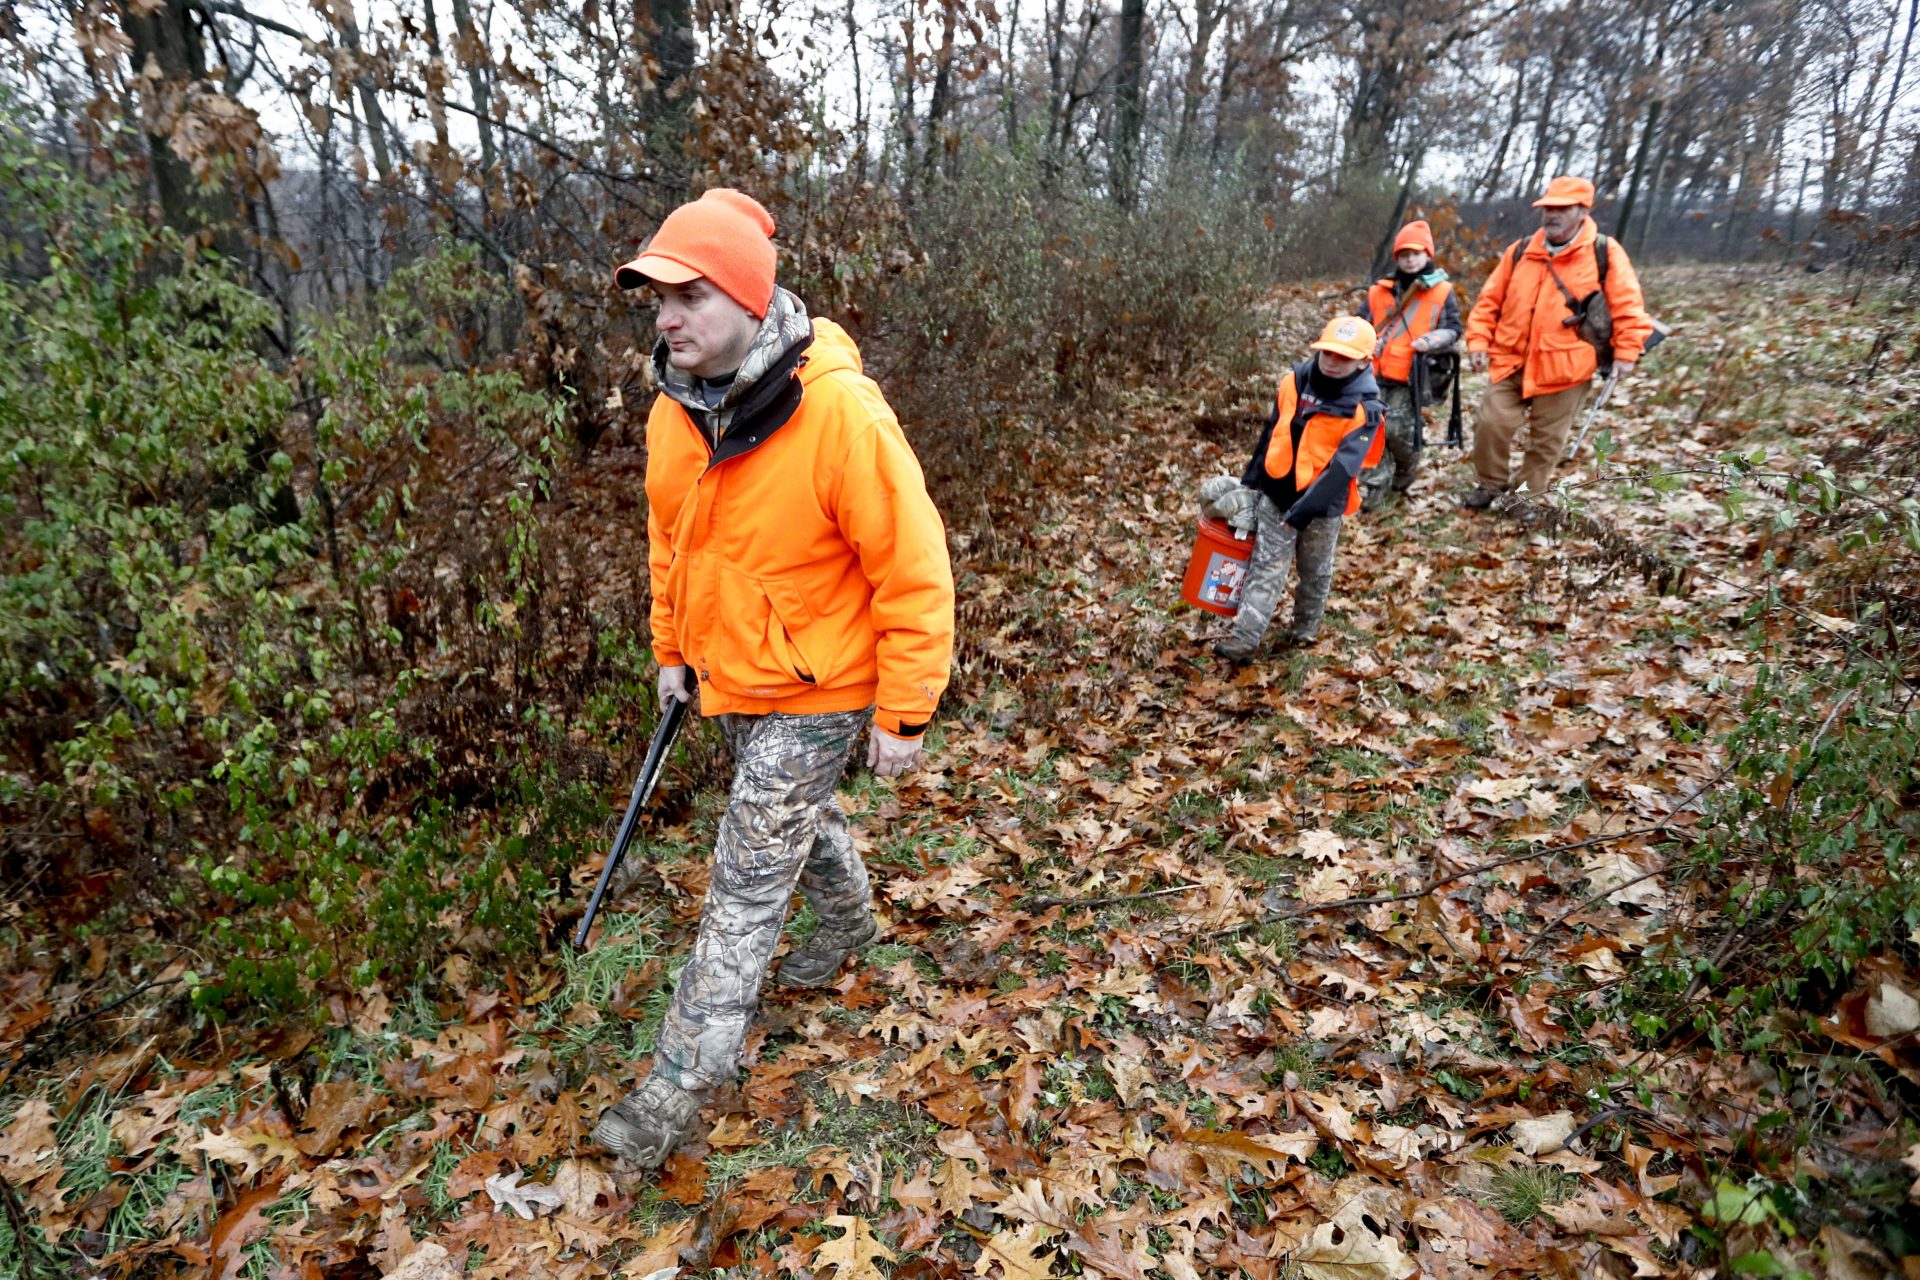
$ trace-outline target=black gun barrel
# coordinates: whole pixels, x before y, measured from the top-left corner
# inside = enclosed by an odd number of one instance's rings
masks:
[[[641,812],[650,798],[663,771],[666,758],[683,722],[689,703],[682,699],[669,699],[651,740],[643,766],[633,788],[627,808],[617,832],[612,849],[599,877],[594,891],[574,937],[574,947],[583,947],[609,885],[628,849]]]

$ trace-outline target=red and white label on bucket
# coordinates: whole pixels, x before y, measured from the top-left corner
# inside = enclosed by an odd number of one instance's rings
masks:
[[[1204,578],[1199,589],[1202,601],[1222,607],[1237,608],[1247,566],[1247,561],[1216,552],[1211,554]]]

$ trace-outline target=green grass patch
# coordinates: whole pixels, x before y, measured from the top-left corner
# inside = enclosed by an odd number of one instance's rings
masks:
[[[1526,1225],[1540,1214],[1543,1206],[1560,1204],[1570,1197],[1577,1186],[1577,1181],[1558,1167],[1542,1165],[1509,1165],[1494,1173],[1488,1201],[1502,1216],[1515,1225]]]
[[[1331,1074],[1325,1063],[1316,1055],[1317,1045],[1312,1043],[1292,1042],[1275,1048],[1273,1065],[1265,1075],[1271,1083],[1284,1083],[1290,1075],[1296,1087],[1306,1092],[1318,1092],[1325,1089],[1331,1081]]]

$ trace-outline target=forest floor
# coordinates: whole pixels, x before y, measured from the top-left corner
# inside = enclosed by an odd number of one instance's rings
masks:
[[[831,991],[765,993],[742,1084],[704,1113],[698,1137],[656,1175],[620,1168],[587,1140],[597,1114],[633,1086],[698,915],[725,779],[709,729],[696,732],[636,853],[648,866],[591,951],[504,975],[452,955],[437,987],[337,1001],[327,1030],[222,1033],[221,1052],[188,1061],[149,1038],[49,1074],[0,1129],[10,1219],[100,1260],[100,1274],[395,1277],[782,1274],[800,1277],[1348,1277],[1724,1275],[1728,1256],[1770,1254],[1781,1274],[1873,1275],[1870,1248],[1840,1222],[1797,1236],[1720,1175],[1783,1101],[1776,1080],[1684,1028],[1633,1027],[1611,998],[1647,950],[1698,921],[1703,898],[1674,862],[1722,765],[1715,745],[1762,662],[1839,662],[1847,623],[1803,610],[1750,611],[1770,582],[1767,537],[1694,484],[1583,487],[1585,516],[1552,530],[1456,507],[1471,464],[1438,445],[1410,501],[1347,524],[1323,643],[1230,670],[1208,653],[1221,623],[1178,604],[1199,479],[1239,469],[1257,428],[1252,386],[1222,413],[1168,391],[1122,397],[1093,447],[1061,454],[1026,514],[956,538],[962,644],[957,682],[925,769],[895,784],[852,773],[841,793],[876,879],[886,931]],[[1868,428],[1842,390],[1878,330],[1838,280],[1689,268],[1650,271],[1648,294],[1679,332],[1603,414],[1627,470],[1682,474],[1730,447],[1798,457],[1811,434],[1837,449]],[[1898,1161],[1904,1123],[1867,1081],[1809,1066],[1826,1138],[1807,1165]],[[630,531],[639,450],[615,442],[565,517]],[[1276,310],[1271,367],[1293,360],[1328,305],[1298,294]],[[1791,363],[1777,327],[1794,315]]]

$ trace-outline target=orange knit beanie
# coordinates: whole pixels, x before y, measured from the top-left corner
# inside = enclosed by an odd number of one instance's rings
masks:
[[[1396,236],[1393,245],[1393,252],[1397,254],[1406,249],[1420,249],[1430,256],[1434,254],[1434,242],[1430,226],[1426,220],[1414,220],[1402,227]]]
[[[776,252],[771,240],[776,224],[766,209],[746,193],[730,188],[716,188],[671,212],[637,258],[617,269],[616,282],[623,288],[633,288],[652,281],[677,285],[704,277],[756,317],[764,319],[775,289]]]

